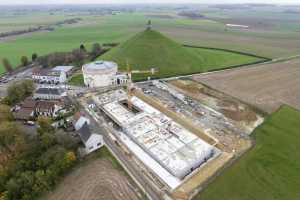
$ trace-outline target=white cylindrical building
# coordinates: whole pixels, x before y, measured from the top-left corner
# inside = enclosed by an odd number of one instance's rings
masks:
[[[97,61],[83,65],[82,70],[83,74],[84,82],[87,87],[103,87],[112,85],[114,81],[116,75],[118,71],[118,66],[116,63],[107,61]]]

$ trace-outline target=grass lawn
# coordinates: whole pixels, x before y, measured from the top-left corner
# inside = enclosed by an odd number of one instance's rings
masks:
[[[195,48],[185,47],[187,50],[197,54],[202,60],[203,61],[202,70],[204,72],[215,70],[223,69],[228,67],[241,65],[246,64],[250,64],[261,60],[262,59],[253,56],[249,56],[236,53],[229,52],[220,50],[216,50],[201,48]]]
[[[75,74],[70,78],[69,83],[69,84],[77,86],[81,86],[84,85],[83,75],[81,73],[79,74]]]
[[[299,149],[300,145],[300,111],[284,105],[282,108],[267,118],[265,122],[253,132],[257,143],[255,147],[213,182],[204,191],[194,198],[194,200],[255,200],[296,200],[300,199],[300,153]]]

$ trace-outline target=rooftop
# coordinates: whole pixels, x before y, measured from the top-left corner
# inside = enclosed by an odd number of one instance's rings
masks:
[[[77,132],[80,137],[82,141],[82,142],[86,143],[89,139],[92,134],[89,127],[87,123],[85,123]]]
[[[62,71],[66,73],[70,71],[75,67],[73,66],[57,66],[55,67],[51,70],[58,71]]]
[[[85,70],[99,70],[112,69],[117,68],[117,64],[113,62],[107,61],[94,61],[96,62],[89,63],[84,65],[83,68]]]
[[[37,94],[48,94],[57,95],[61,95],[61,91],[57,88],[39,88],[34,92]]]
[[[53,101],[38,101],[36,105],[37,109],[41,111],[43,110],[47,111],[53,109],[57,102]]]
[[[57,70],[50,69],[46,68],[48,69],[37,69],[33,71],[33,75],[44,76],[54,76],[59,77],[61,73],[61,71]]]

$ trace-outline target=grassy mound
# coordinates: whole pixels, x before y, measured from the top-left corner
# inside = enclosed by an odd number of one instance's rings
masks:
[[[254,133],[256,137],[257,141],[256,147],[246,155],[229,169],[214,182],[202,193],[193,200],[217,200],[221,199],[228,200],[273,200],[277,199],[284,200],[293,200],[300,199],[300,154],[299,150],[300,142],[300,112],[289,107],[285,106],[275,113],[270,116],[261,126],[256,129]]]
[[[203,62],[200,56],[192,52],[187,50],[179,44],[164,36],[160,33],[156,31],[150,30],[145,30],[102,56],[101,59],[108,60],[112,60],[118,63],[121,69],[126,69],[126,62],[128,62],[133,69],[148,69],[152,67],[158,68],[159,72],[155,77],[163,77],[172,76],[180,74],[185,74],[193,72],[201,72],[202,68]]]
[[[153,77],[169,77],[179,75],[185,75],[189,74],[221,69],[233,66],[236,66],[249,63],[257,62],[259,59],[255,57],[229,52],[218,50],[211,50],[200,48],[192,48],[184,47],[180,44],[179,44],[156,31],[152,30],[146,30],[140,33],[139,33],[132,38],[123,43],[102,56],[100,59],[114,61],[118,63],[121,70],[125,70],[127,60],[132,69],[138,70],[149,69],[153,67],[157,68],[160,71]],[[146,78],[147,75],[134,75],[135,80]]]

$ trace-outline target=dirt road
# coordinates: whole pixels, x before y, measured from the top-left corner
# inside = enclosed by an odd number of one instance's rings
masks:
[[[293,107],[300,109],[300,58],[279,63],[261,65],[253,67],[240,68],[207,74],[193,76],[193,80],[199,81],[216,89],[223,92],[238,98],[259,108],[264,111],[269,113],[273,112],[283,104],[287,104]]]

